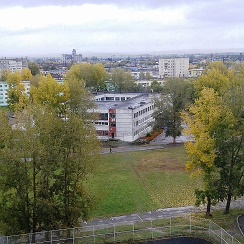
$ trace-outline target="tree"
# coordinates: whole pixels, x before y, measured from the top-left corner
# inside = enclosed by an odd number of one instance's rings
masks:
[[[216,93],[220,96],[225,107],[232,115],[235,119],[235,123],[231,128],[226,125],[219,123],[218,128],[220,131],[215,140],[215,144],[214,148],[216,157],[214,163],[217,168],[219,173],[218,180],[219,188],[218,190],[221,194],[219,199],[223,200],[227,200],[225,213],[229,213],[231,199],[239,196],[243,194],[243,136],[244,132],[243,119],[243,111],[244,103],[243,99],[244,93],[243,89],[244,85],[244,70],[242,66],[236,66],[233,70],[228,70],[223,63],[213,63],[208,66],[208,70],[205,75],[199,78],[195,83],[195,87],[198,93],[205,87],[210,87],[214,89]]]
[[[35,104],[44,104],[48,105],[53,108],[55,108],[59,111],[62,106],[62,104],[66,102],[69,98],[69,89],[67,85],[65,84],[60,84],[51,77],[51,75],[47,75],[49,76],[41,76],[37,87],[32,86],[30,92],[31,99],[32,99]]]
[[[31,70],[26,68],[22,70],[21,73],[21,81],[30,81],[32,78]]]
[[[34,62],[28,62],[28,67],[30,70],[32,75],[35,76],[39,74],[40,74],[40,68],[38,64]]]
[[[125,70],[120,68],[116,68],[111,70],[111,81],[114,87],[115,87],[115,91],[122,92],[132,92],[136,90],[136,85],[130,73],[126,72],[125,71]]]
[[[218,142],[216,146],[216,152],[217,156],[216,161],[216,166],[219,168],[220,172],[221,187],[224,195],[224,197],[227,201],[225,211],[226,214],[229,213],[231,200],[233,198],[235,198],[244,194],[244,149],[243,145],[244,133],[244,99],[243,101],[244,93],[244,70],[242,66],[237,71],[234,77],[231,79],[226,88],[226,91],[223,95],[223,101],[226,106],[230,109],[232,113],[235,118],[236,122],[233,128],[224,136],[221,132],[222,138]]]
[[[205,186],[204,190],[201,191],[197,190],[197,197],[202,199],[207,198],[207,210],[206,214],[210,216],[210,208],[213,201],[223,200],[225,197],[224,191],[220,183],[221,179],[221,175],[219,174],[220,168],[224,165],[217,164],[219,157],[218,152],[220,148],[219,145],[223,144],[230,136],[235,126],[236,121],[230,109],[225,105],[221,96],[211,88],[204,88],[200,93],[200,97],[190,106],[189,111],[183,114],[184,121],[187,125],[185,132],[190,135],[194,135],[195,142],[187,142],[185,145],[187,151],[190,159],[185,167],[188,171],[203,175]]]
[[[28,98],[26,93],[25,92],[25,88],[23,84],[21,84],[21,74],[18,72],[14,72],[16,73],[8,73],[7,79],[7,83],[9,87],[8,90],[8,101],[7,99],[9,109],[12,111],[20,110],[24,108],[26,105],[28,101]]]
[[[70,76],[79,80],[83,80],[84,82],[85,87],[92,91],[104,91],[106,88],[105,81],[107,77],[107,74],[102,64],[96,64],[92,65],[87,63],[81,63],[83,64],[78,64],[72,65],[67,75],[67,79],[70,79]]]
[[[165,130],[166,136],[173,136],[173,143],[175,144],[176,137],[181,135],[182,128],[182,124],[181,111],[185,108],[187,104],[191,103],[193,90],[192,89],[192,83],[181,80],[173,79],[175,80],[168,80],[163,87],[163,91],[161,92],[160,97],[155,99],[156,110],[153,115],[155,119],[155,129],[163,128],[167,129]]]
[[[69,99],[67,104],[66,104],[71,112],[80,116],[84,119],[87,120],[91,120],[95,114],[91,113],[86,112],[93,109],[94,109],[95,105],[92,101],[91,95],[87,89],[85,89],[84,81],[83,80],[79,80],[76,76],[68,76],[65,81],[65,83],[69,88]]]
[[[161,92],[163,90],[163,86],[158,82],[157,81],[153,81],[151,84],[151,88],[150,86],[152,92]]]
[[[55,229],[76,226],[81,219],[86,220],[89,216],[89,211],[92,205],[92,200],[83,183],[93,171],[95,163],[99,154],[99,144],[91,118],[87,110],[79,108],[85,100],[84,109],[92,104],[88,95],[76,80],[71,80],[61,87],[54,82],[51,77],[42,77],[39,86],[35,88],[28,106],[23,110],[16,113],[16,123],[13,127],[9,126],[6,115],[1,114],[0,137],[0,204],[1,208],[0,221],[6,234],[13,234]],[[35,234],[32,241],[35,241]]]
[[[69,119],[64,121],[60,118],[48,107],[41,106],[26,109],[24,113],[15,115],[19,123],[13,130],[10,126],[7,131],[1,126],[1,131],[9,140],[5,142],[0,152],[1,163],[0,167],[1,171],[0,179],[1,207],[1,220],[5,225],[5,232],[9,234],[32,232],[57,228],[70,227],[77,225],[79,219],[87,220],[91,204],[90,197],[83,184],[88,174],[92,172],[96,158],[98,147],[98,143],[95,131],[91,123],[88,123],[75,114],[72,114],[67,111]]]

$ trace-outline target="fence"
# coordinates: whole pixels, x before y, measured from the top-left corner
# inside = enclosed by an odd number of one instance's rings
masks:
[[[134,241],[158,239],[166,237],[189,236],[199,237],[211,240],[215,243],[228,244],[242,244],[237,239],[229,234],[223,229],[212,221],[193,217],[176,217],[178,218],[158,219],[149,219],[140,221],[124,222],[120,222],[112,224],[107,224],[92,226],[86,226],[74,228],[58,230],[46,231],[21,235],[0,237],[0,244],[25,244],[29,243],[48,244],[91,244],[114,243],[122,242],[125,243],[130,243]]]

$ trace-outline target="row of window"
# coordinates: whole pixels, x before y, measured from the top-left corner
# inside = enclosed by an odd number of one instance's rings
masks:
[[[135,131],[133,134],[135,136],[146,130],[149,126],[150,128],[150,126],[149,122],[148,124]]]
[[[95,121],[94,124],[99,125],[108,125],[108,122],[105,122]]]
[[[96,132],[98,136],[108,136],[108,131],[104,131],[98,130]]]
[[[152,105],[148,107],[135,113],[134,114],[134,118],[135,118],[142,115],[143,114],[147,112],[152,110],[153,108],[154,110],[154,105]]]
[[[151,115],[149,115],[135,122],[134,123],[134,127],[135,127],[141,124],[150,119],[151,119]]]
[[[124,101],[129,99],[132,97],[102,97],[100,100],[101,101]],[[96,99],[98,102],[99,100],[100,99]]]

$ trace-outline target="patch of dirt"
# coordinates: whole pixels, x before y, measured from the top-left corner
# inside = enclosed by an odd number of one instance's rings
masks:
[[[147,160],[143,160],[141,163],[136,166],[137,170],[144,172],[151,170],[160,171],[176,172],[180,172],[185,171],[185,166],[180,164],[179,164],[177,160],[167,160],[167,163],[165,160],[159,161],[157,159],[156,163],[154,160],[153,164],[151,161],[149,164],[149,160],[147,163]]]

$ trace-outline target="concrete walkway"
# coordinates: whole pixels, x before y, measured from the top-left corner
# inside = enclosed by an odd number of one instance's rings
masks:
[[[196,206],[188,206],[184,207],[160,209],[153,211],[142,213],[133,214],[121,216],[116,216],[114,217],[95,220],[88,221],[81,224],[83,226],[93,226],[98,227],[102,225],[110,225],[112,226],[121,224],[121,222],[129,222],[145,220],[157,219],[179,217],[193,214],[198,213],[205,213],[206,209],[206,206],[194,207]],[[231,202],[231,209],[236,208],[244,209],[244,197],[241,198]],[[216,205],[217,206],[212,206],[212,210],[216,210],[223,209],[224,211],[225,206],[225,202],[221,202]]]

